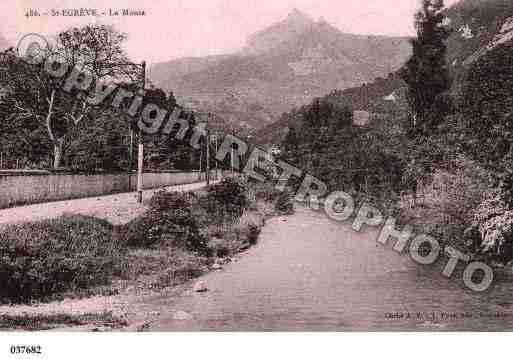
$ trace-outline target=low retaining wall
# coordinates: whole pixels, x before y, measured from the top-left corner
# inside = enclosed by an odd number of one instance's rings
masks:
[[[0,208],[5,208],[13,206],[88,197],[135,191],[137,182],[137,175],[130,175],[120,174],[82,175],[56,174],[30,175],[16,175],[0,176]],[[199,172],[174,172],[172,173],[144,173],[143,178],[143,189],[149,189],[205,181],[205,173],[200,180]]]

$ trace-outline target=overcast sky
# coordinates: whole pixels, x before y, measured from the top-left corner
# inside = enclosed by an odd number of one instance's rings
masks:
[[[42,12],[52,9],[73,8],[95,8],[106,11],[110,8],[117,9],[123,8],[142,9],[148,14],[144,17],[101,17],[101,22],[113,24],[123,31],[128,33],[127,51],[134,61],[144,59],[154,62],[187,56],[201,56],[232,52],[241,48],[247,36],[277,21],[283,20],[292,9],[296,8],[315,18],[322,16],[330,23],[345,32],[364,34],[403,35],[411,35],[415,33],[412,25],[414,13],[419,4],[419,0],[153,0],[149,1],[133,0],[0,0],[0,11],[2,18],[0,25],[0,33],[14,44],[21,35],[32,32],[44,34],[51,34],[68,27],[92,22],[92,18],[65,18],[45,17],[25,18],[25,12],[30,9],[38,9]],[[458,0],[446,0],[446,5],[451,5]]]

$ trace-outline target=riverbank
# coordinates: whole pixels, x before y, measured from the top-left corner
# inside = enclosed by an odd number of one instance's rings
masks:
[[[223,187],[212,186],[208,191],[197,191],[193,194],[157,194],[150,202],[150,208],[145,211],[143,215],[124,225],[113,227],[113,242],[132,243],[123,256],[127,266],[121,278],[113,278],[112,283],[83,290],[71,290],[47,302],[46,300],[23,305],[8,305],[0,306],[0,330],[93,330],[97,331],[110,330],[141,330],[159,311],[146,306],[147,301],[183,291],[192,280],[212,271],[220,271],[232,262],[237,260],[240,254],[256,243],[258,235],[266,220],[275,213],[273,202],[262,198],[258,191],[252,191],[254,197],[246,204],[250,206],[239,214],[236,221],[210,217],[198,204],[211,197],[212,188],[217,188],[214,193]],[[136,245],[141,238],[149,238],[148,229],[143,225],[148,218],[153,219],[151,215],[155,202],[173,200],[192,197],[194,220],[200,230],[199,238],[207,238],[205,251],[197,252],[175,244]],[[166,208],[160,208],[159,215],[176,219],[176,215],[168,216]],[[167,226],[166,222],[159,218],[157,226]]]
[[[148,300],[147,305],[163,309],[147,330],[154,331],[275,331],[320,331],[327,330],[344,331],[379,330],[396,331],[511,330],[513,326],[513,304],[511,300],[512,281],[505,281],[484,293],[475,293],[465,288],[459,279],[447,279],[441,273],[440,267],[446,264],[442,261],[433,267],[416,265],[408,255],[401,255],[375,241],[380,232],[375,228],[354,232],[349,223],[338,223],[327,218],[323,212],[297,207],[293,216],[271,218],[260,235],[259,243],[237,261],[218,272],[211,272],[202,278],[209,288],[209,292],[201,293],[186,290],[176,296],[165,296]]]

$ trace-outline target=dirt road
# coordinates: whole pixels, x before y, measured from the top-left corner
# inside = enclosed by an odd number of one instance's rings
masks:
[[[142,214],[146,209],[146,203],[157,190],[148,190],[143,192],[143,204],[137,203],[136,197],[136,193],[127,193],[97,197],[64,201],[46,203],[12,208],[0,210],[0,226],[10,224],[21,223],[31,221],[38,221],[52,218],[56,218],[65,214],[80,214],[93,216],[107,220],[113,224],[117,225],[127,223]],[[167,187],[166,190],[171,191],[189,191],[198,189],[205,186],[205,182],[181,185]]]

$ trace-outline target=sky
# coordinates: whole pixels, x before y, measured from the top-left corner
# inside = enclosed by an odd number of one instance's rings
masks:
[[[153,0],[149,1],[133,0],[0,0],[0,11],[2,18],[0,25],[0,33],[14,45],[26,33],[36,33],[44,35],[54,34],[71,26],[78,26],[92,22],[94,17],[60,17],[44,16],[27,18],[25,14],[31,9],[44,13],[52,9],[87,8],[109,13],[109,9],[138,9],[146,11],[146,15],[141,17],[101,16],[97,21],[101,23],[112,24],[129,36],[126,47],[129,56],[135,61],[147,60],[149,64],[187,56],[203,56],[235,52],[243,47],[245,40],[249,35],[285,18],[290,11],[295,8],[316,19],[322,16],[330,23],[344,32],[362,34],[405,36],[414,34],[413,15],[419,4],[419,0]],[[446,5],[452,5],[459,0],[446,0]]]

